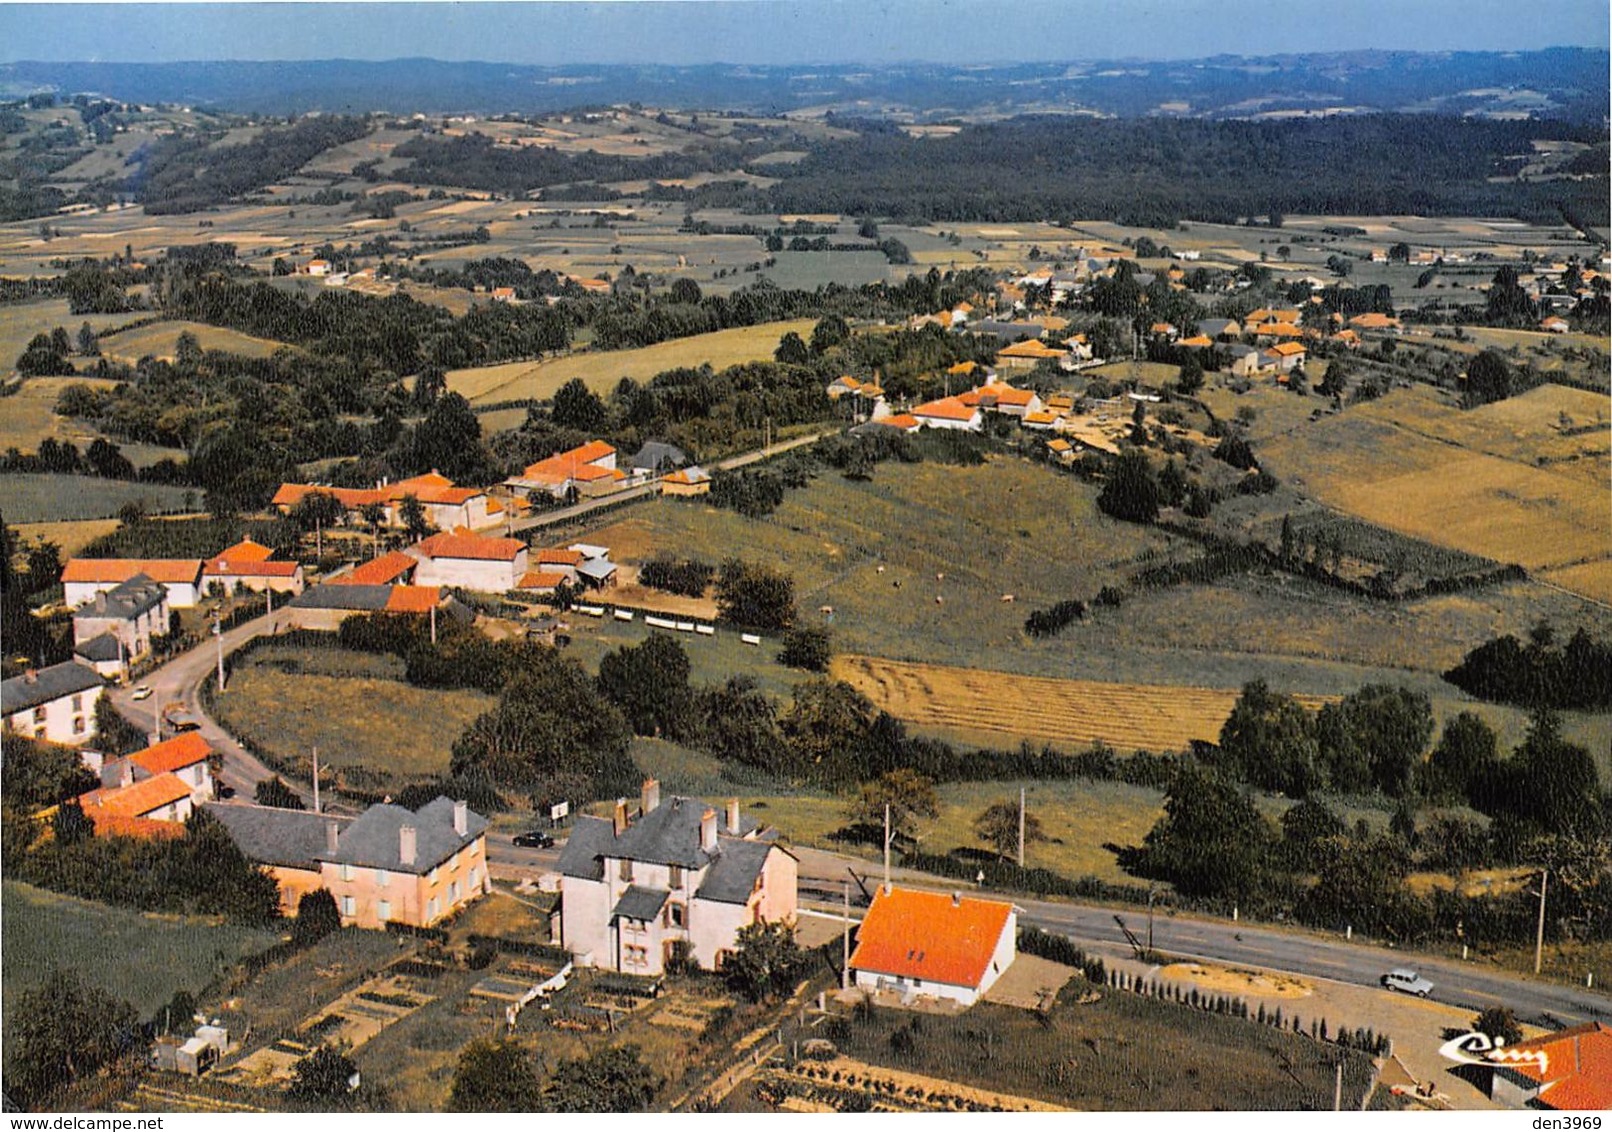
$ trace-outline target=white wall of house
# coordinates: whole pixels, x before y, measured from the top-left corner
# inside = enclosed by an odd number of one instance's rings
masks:
[[[222,589],[227,593],[234,593],[237,588],[256,593],[272,590],[276,593],[295,595],[302,593],[305,588],[305,579],[300,563],[295,572],[289,576],[241,575],[204,574],[203,589],[210,592],[215,586]]]
[[[964,431],[979,431],[981,427],[981,414],[976,410],[970,417],[964,420],[916,415],[922,426],[931,428]]]
[[[424,557],[416,572],[415,585],[457,586],[478,592],[501,593],[513,589],[528,570],[528,552],[523,549],[511,561]]]
[[[600,967],[614,969],[614,954],[610,943],[609,918],[613,905],[607,881],[596,882],[565,875],[561,881],[562,903],[562,943],[579,960]]]
[[[899,994],[909,993],[955,1001],[965,1006],[972,1006],[983,993],[977,988],[928,980],[885,975],[856,968],[854,972],[854,987],[871,992],[892,991]]]
[[[90,740],[95,730],[95,706],[104,691],[104,687],[96,686],[5,717],[4,724],[6,730],[34,738],[65,745],[80,745]]]
[[[754,922],[756,918],[757,901],[753,899],[749,904],[728,904],[711,901],[698,901],[691,910],[690,930],[689,935],[693,957],[703,969],[714,970],[720,966],[720,954],[732,950],[738,931]]]

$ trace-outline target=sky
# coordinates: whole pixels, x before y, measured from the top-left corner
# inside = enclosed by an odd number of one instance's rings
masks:
[[[1165,59],[1377,49],[1416,50],[1529,50],[1553,46],[1608,47],[1608,0],[1052,0],[641,0],[451,3],[11,3],[0,0],[0,61],[117,61],[365,59],[429,58],[536,64],[619,63],[695,64],[713,62],[768,64],[943,62],[1025,62],[1094,59]]]

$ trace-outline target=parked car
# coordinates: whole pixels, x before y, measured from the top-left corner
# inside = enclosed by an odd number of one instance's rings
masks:
[[[1431,982],[1420,976],[1417,972],[1406,969],[1397,969],[1382,975],[1381,982],[1385,988],[1427,999],[1434,986]]]
[[[513,844],[520,847],[538,848],[543,849],[552,848],[555,844],[555,840],[551,834],[541,830],[531,830],[516,835],[513,839]]]
[[[130,698],[135,701],[142,701],[153,696],[153,689],[148,685],[143,685],[135,687]]]

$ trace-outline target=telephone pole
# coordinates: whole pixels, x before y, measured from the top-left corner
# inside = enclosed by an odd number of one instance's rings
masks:
[[[1022,869],[1025,864],[1025,788],[1021,786],[1019,805],[1018,840],[1018,849],[1017,858],[1018,866]]]
[[[317,746],[313,746],[312,753],[313,805],[315,814],[321,813],[320,798],[318,754]]]
[[[849,988],[849,966],[851,921],[849,909],[849,899],[848,884],[842,880],[843,931],[842,936],[842,965],[841,980],[842,990]]]
[[[890,822],[890,807],[887,802],[884,807],[884,830],[883,853],[884,875],[884,888],[887,896],[891,890],[891,884],[890,873],[891,869],[890,856],[891,837]]]
[[[1541,887],[1538,894],[1540,899],[1537,927],[1534,971],[1536,975],[1540,974],[1542,966],[1542,953],[1545,918],[1546,895],[1548,880],[1548,869],[1542,871],[1541,878]]]
[[[213,629],[217,646],[217,691],[223,693],[225,685],[225,677],[222,647],[222,638],[223,632],[220,618],[216,614]]]

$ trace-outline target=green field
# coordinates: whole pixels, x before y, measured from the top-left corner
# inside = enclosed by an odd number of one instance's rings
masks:
[[[744,362],[771,359],[781,337],[791,331],[808,338],[816,320],[794,320],[726,330],[679,339],[631,350],[585,352],[539,362],[522,362],[452,371],[448,375],[449,389],[464,396],[474,404],[529,398],[546,399],[567,382],[580,377],[594,392],[609,393],[624,376],[643,382],[668,369],[709,364],[718,370]]]
[[[149,513],[184,511],[188,496],[194,503],[195,491],[183,488],[82,476],[39,474],[0,474],[0,509],[9,523],[38,523],[110,518],[116,515],[120,507],[131,501],[144,501]]]
[[[313,747],[318,747],[321,766],[342,772],[348,784],[356,788],[383,788],[447,774],[452,744],[471,722],[495,703],[492,697],[470,690],[439,691],[415,688],[396,678],[400,673],[395,660],[336,649],[305,650],[272,645],[250,655],[235,671],[224,693],[214,700],[213,715],[233,734],[250,740],[273,765],[307,779]]]
[[[42,983],[52,966],[76,970],[87,982],[133,1004],[144,1018],[168,1001],[176,990],[202,991],[237,960],[260,951],[278,941],[274,933],[215,922],[204,918],[146,914],[52,893],[12,880],[0,885],[4,957],[3,992],[7,1003],[15,1003],[17,993]]]
[[[187,332],[195,336],[203,350],[218,350],[253,358],[266,358],[287,345],[282,342],[254,337],[229,329],[216,327],[201,323],[175,320],[160,322],[102,338],[101,352],[111,359],[132,364],[147,355],[170,360],[174,358],[179,337]]]

